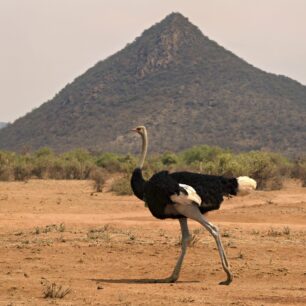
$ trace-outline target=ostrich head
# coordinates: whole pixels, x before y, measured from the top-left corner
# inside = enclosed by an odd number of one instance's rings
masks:
[[[137,126],[137,127],[131,130],[131,131],[136,132],[142,136],[145,136],[146,132],[146,130],[145,126]]]
[[[143,168],[143,166],[147,152],[147,147],[148,143],[147,132],[145,126],[137,126],[137,127],[131,130],[132,131],[138,133],[142,138],[142,151],[138,167],[141,169]]]

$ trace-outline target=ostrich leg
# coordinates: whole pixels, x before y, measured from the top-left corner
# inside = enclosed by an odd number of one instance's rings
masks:
[[[221,260],[222,265],[224,270],[227,275],[227,279],[226,280],[219,283],[221,285],[228,285],[232,282],[233,278],[233,276],[229,268],[229,267],[226,255],[221,241],[220,234],[218,228],[211,223],[202,215],[201,216],[200,220],[196,220],[200,223],[207,229],[214,238],[217,244],[218,249]]]
[[[172,274],[170,277],[170,279],[173,283],[174,282],[178,279],[181,268],[186,252],[189,240],[190,240],[190,236],[191,237],[188,229],[187,220],[186,218],[181,218],[183,219],[179,219],[180,224],[181,228],[182,238],[181,245],[182,243],[181,249],[181,253],[176,264]]]
[[[182,237],[182,241],[181,252],[171,276],[164,279],[159,279],[154,281],[154,282],[159,283],[171,283],[176,282],[179,276],[181,268],[186,252],[189,240],[190,240],[190,234],[188,229],[187,220],[186,218],[182,218],[180,219],[179,220],[181,229]]]
[[[205,227],[214,238],[216,242],[222,265],[223,269],[227,275],[227,279],[225,281],[221,282],[220,281],[220,285],[228,285],[232,282],[233,278],[233,276],[230,270],[227,258],[222,244],[220,234],[218,228],[209,222],[201,213],[197,206],[192,204],[188,205],[176,204],[175,207],[179,213],[180,212],[183,215],[198,222]]]

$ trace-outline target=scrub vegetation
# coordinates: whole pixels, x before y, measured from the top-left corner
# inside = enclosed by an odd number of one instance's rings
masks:
[[[94,180],[94,191],[101,192],[106,179],[113,176],[113,186],[110,190],[122,195],[131,193],[129,182],[131,172],[137,165],[138,157],[130,154],[102,153],[93,153],[83,149],[78,149],[63,153],[56,153],[46,147],[33,152],[18,153],[6,151],[0,151],[0,181],[23,181],[34,178],[43,179]],[[285,178],[296,178],[301,180],[306,187],[306,156],[293,160],[273,152],[253,151],[236,154],[229,150],[214,146],[201,145],[176,153],[169,152],[149,156],[145,166],[144,172],[147,178],[157,171],[165,169],[172,171],[191,171],[216,175],[235,176],[248,175],[257,181],[259,189],[266,190],[280,189]]]

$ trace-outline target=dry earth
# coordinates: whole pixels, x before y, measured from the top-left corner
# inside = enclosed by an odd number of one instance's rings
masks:
[[[90,181],[75,181],[32,180],[28,182],[0,182],[0,305],[275,305],[306,305],[306,189],[291,183],[281,191],[265,192],[257,191],[250,195],[225,200],[220,210],[209,214],[208,218],[220,227],[223,240],[235,278],[231,286],[219,286],[218,282],[225,279],[213,238],[194,222],[190,222],[190,227],[195,235],[194,244],[188,251],[179,282],[174,284],[149,284],[146,280],[165,277],[171,272],[179,252],[179,226],[176,220],[162,221],[154,219],[140,201],[132,197],[118,197],[110,193],[92,194]],[[62,299],[43,298],[43,292],[48,281],[72,290]]]

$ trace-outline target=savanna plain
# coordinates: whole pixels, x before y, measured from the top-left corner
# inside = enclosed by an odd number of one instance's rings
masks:
[[[91,181],[45,180],[34,179],[24,182],[0,182],[0,305],[306,305],[306,188],[302,188],[297,181],[289,180],[280,191],[256,191],[246,196],[225,199],[220,210],[209,213],[207,218],[219,227],[234,277],[233,283],[229,286],[218,285],[225,277],[213,238],[195,222],[189,222],[193,237],[184,262],[179,281],[173,284],[159,284],[149,283],[150,279],[167,277],[171,273],[180,251],[180,230],[177,220],[162,221],[153,218],[143,203],[132,196],[116,196],[110,192],[94,193]]]

